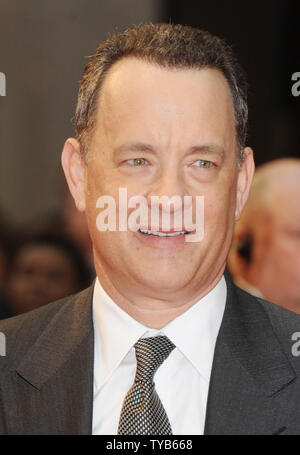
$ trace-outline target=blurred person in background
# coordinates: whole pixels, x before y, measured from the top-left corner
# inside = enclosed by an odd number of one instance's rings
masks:
[[[56,236],[58,235],[68,239],[76,246],[88,267],[91,281],[95,278],[95,274],[93,258],[92,244],[88,229],[87,222],[85,215],[77,210],[76,206],[67,186],[65,181],[61,183],[61,203],[59,209],[52,213],[47,213],[43,216],[33,221],[29,227],[24,230],[28,231],[30,236],[40,235],[42,233]]]
[[[300,313],[300,174],[300,159],[292,158],[273,160],[261,166],[257,169],[249,197],[240,221],[236,225],[234,239],[228,262],[228,268],[237,285],[249,292],[295,312]]]
[[[74,244],[62,236],[57,236],[49,234],[41,234],[24,240],[18,248],[13,258],[7,279],[6,294],[8,298],[11,315],[15,315],[29,311],[45,305],[54,300],[56,300],[77,292],[90,285],[89,273],[82,255]]]

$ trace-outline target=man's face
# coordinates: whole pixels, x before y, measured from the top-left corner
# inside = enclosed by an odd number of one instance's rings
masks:
[[[87,218],[94,248],[96,270],[100,276],[103,270],[115,286],[162,299],[176,298],[181,299],[183,295],[192,297],[215,281],[223,272],[232,237],[236,209],[240,211],[244,202],[247,184],[245,164],[242,171],[237,171],[237,157],[234,110],[230,90],[226,80],[220,72],[214,69],[192,70],[168,70],[131,57],[120,61],[111,68],[104,82],[99,100],[95,129],[91,137],[86,174],[85,198]],[[169,237],[161,237],[128,230],[124,232],[100,232],[95,225],[100,210],[96,208],[97,199],[104,195],[113,196],[118,206],[118,188],[126,188],[128,197],[140,195],[146,198],[150,205],[150,196],[192,196],[195,210],[195,196],[204,196],[204,236],[201,242],[187,242],[184,235]],[[179,209],[175,207],[171,217]],[[253,159],[249,155],[245,162]]]

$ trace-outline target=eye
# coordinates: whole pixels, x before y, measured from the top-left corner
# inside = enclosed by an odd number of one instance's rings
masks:
[[[213,165],[214,164],[210,161],[204,160],[196,160],[192,165],[197,167],[206,168],[211,168]]]
[[[131,159],[127,160],[127,163],[133,166],[138,167],[144,166],[148,164],[147,160],[143,158],[134,158],[136,159]]]

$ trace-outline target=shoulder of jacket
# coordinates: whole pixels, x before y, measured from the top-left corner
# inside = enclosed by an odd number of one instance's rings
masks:
[[[0,369],[16,363],[28,350],[49,326],[53,320],[56,326],[60,319],[64,320],[65,316],[70,313],[71,320],[76,307],[75,302],[84,302],[89,293],[92,288],[88,288],[81,292],[56,301],[34,310],[23,314],[0,321]],[[9,344],[10,355],[6,355],[6,348]]]

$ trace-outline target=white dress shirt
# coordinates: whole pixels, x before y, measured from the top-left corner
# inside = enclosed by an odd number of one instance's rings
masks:
[[[168,416],[172,430],[174,435],[201,435],[204,431],[207,398],[215,346],[225,307],[227,291],[225,280],[223,276],[213,290],[181,315],[160,330],[151,329],[139,323],[120,308],[107,294],[96,279],[93,298],[93,318],[95,338],[94,369],[93,434],[104,435],[116,435],[121,411],[124,398],[134,381],[136,369],[136,362],[134,344],[142,337],[162,335],[166,335],[176,347],[156,372],[154,377],[155,387]]]

